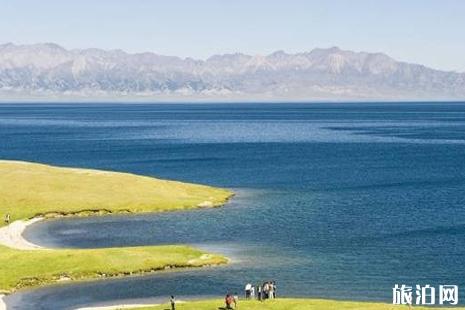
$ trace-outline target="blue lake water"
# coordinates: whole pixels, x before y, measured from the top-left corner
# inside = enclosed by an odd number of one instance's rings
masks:
[[[153,301],[171,294],[179,296],[221,296],[228,291],[241,291],[245,283],[272,279],[277,281],[279,295],[320,297],[391,302],[393,284],[454,284],[465,287],[465,103],[232,104],[0,104],[0,158],[34,161],[67,166],[106,169],[232,188],[238,195],[224,208],[152,215],[51,220],[31,227],[26,233],[27,239],[47,246],[83,248],[136,245],[186,243],[227,254],[234,262],[226,267],[163,273],[140,277],[62,285],[22,291],[6,298],[12,309],[68,309],[91,304],[131,301]]]

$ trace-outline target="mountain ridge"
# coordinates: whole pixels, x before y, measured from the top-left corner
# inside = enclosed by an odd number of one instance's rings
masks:
[[[326,48],[316,48],[311,51],[291,54],[280,50],[267,55],[251,55],[236,53],[212,55],[205,60],[162,55],[151,52],[129,53],[119,49],[105,50],[96,48],[78,49],[66,49],[55,43],[42,43],[27,45],[0,44],[0,99],[43,98],[102,98],[177,99],[205,99],[301,100],[364,99],[405,100],[465,99],[465,73],[437,70],[421,65],[398,61],[383,53],[354,52],[336,47]]]

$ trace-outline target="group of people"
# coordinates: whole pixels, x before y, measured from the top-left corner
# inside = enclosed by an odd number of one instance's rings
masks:
[[[263,301],[267,299],[276,299],[276,293],[277,289],[275,281],[267,281],[262,284],[259,284],[255,286],[248,282],[245,286],[245,299],[248,300],[252,299],[256,299],[260,301]],[[235,294],[227,294],[225,297],[225,301],[226,309],[237,309],[238,301],[239,298],[237,293]]]
[[[261,301],[265,300],[266,299],[272,299],[276,298],[276,289],[277,289],[275,281],[267,281],[260,285],[261,284],[259,284],[255,286],[250,283],[247,283],[245,287],[245,298],[248,299],[255,299],[255,298]]]

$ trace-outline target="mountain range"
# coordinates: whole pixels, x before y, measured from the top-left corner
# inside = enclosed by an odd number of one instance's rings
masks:
[[[421,65],[397,61],[383,53],[356,52],[343,50],[336,47],[315,49],[309,52],[289,54],[281,50],[268,55],[225,54],[212,56],[205,60],[161,55],[149,52],[143,53],[127,53],[121,50],[83,49],[66,49],[54,43],[19,45],[9,43],[0,45],[0,99],[5,100],[44,98],[111,99],[153,99],[248,100],[367,100],[373,99],[394,100],[453,100],[465,98],[465,73],[435,70]]]

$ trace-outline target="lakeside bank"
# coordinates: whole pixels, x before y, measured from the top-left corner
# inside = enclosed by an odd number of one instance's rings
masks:
[[[378,310],[409,309],[409,305],[396,305],[384,303],[335,300],[324,299],[294,298],[280,298],[273,300],[268,300],[263,302],[254,300],[245,300],[239,299],[237,308],[243,310],[329,310]],[[177,304],[176,307],[177,310],[201,310],[224,309],[224,300],[220,299],[214,299],[212,300],[190,301]],[[134,310],[163,310],[171,308],[168,304],[163,304],[144,307],[131,308]],[[413,306],[417,310],[434,310],[445,309],[438,307],[422,307]],[[465,308],[461,307],[454,308],[452,309],[464,310]],[[101,310],[96,308],[95,310]]]
[[[146,273],[169,269],[197,267],[224,264],[229,261],[221,255],[212,254],[187,246],[149,246],[91,249],[47,249],[31,243],[21,236],[27,226],[38,221],[42,218],[51,218],[70,215],[79,216],[104,215],[103,214],[156,212],[221,206],[229,200],[233,193],[227,190],[206,186],[158,179],[130,174],[86,169],[64,168],[25,162],[1,160],[0,171],[3,177],[0,181],[0,195],[2,199],[0,210],[1,215],[9,214],[13,222],[6,226],[0,228],[0,272],[3,276],[0,280],[0,292],[9,293],[21,288],[44,285],[49,283],[74,280],[99,279]]]

